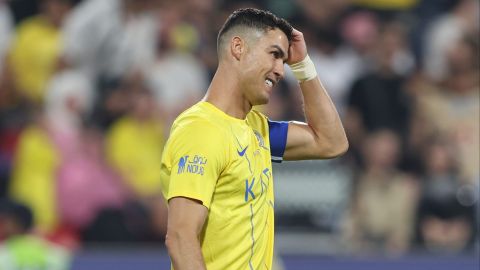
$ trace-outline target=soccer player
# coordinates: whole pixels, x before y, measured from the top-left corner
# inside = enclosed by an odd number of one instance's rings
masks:
[[[219,270],[252,269],[272,269],[274,225],[274,197],[271,161],[332,158],[343,154],[349,146],[337,112],[330,98],[317,77],[315,69],[308,55],[303,35],[284,20],[266,11],[254,9],[240,9],[231,14],[219,32],[217,44],[219,66],[203,100],[182,113],[174,122],[162,159],[162,188],[169,207],[166,243],[174,270],[199,269]],[[283,78],[285,62],[289,65],[300,84],[303,96],[307,123],[293,122],[273,122],[259,112],[252,110],[252,106],[266,103],[279,80]]]

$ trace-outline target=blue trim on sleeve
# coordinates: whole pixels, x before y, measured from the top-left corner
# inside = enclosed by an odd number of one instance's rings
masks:
[[[284,152],[286,147],[288,128],[288,122],[282,121],[274,121],[268,120],[269,130],[270,147],[271,157],[272,161],[280,163],[283,159]]]

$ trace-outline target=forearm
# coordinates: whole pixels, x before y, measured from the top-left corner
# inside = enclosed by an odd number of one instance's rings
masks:
[[[322,149],[328,149],[335,156],[341,154],[346,151],[348,147],[348,143],[343,126],[337,111],[330,97],[320,81],[318,77],[317,78],[300,83],[302,94],[304,98],[304,110],[307,124],[311,128],[317,142],[317,143],[322,145]]]
[[[168,252],[175,270],[206,270],[206,268],[200,246],[200,244],[196,236],[183,235],[179,233],[174,233],[167,236],[166,244],[167,246]]]

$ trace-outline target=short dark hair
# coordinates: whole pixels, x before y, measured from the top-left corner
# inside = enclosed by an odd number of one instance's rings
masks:
[[[219,32],[217,39],[217,49],[219,49],[222,37],[231,29],[237,26],[242,26],[263,31],[266,32],[277,28],[284,32],[290,44],[292,38],[293,27],[285,19],[278,17],[269,11],[252,8],[243,8],[235,11],[229,16],[223,25]]]

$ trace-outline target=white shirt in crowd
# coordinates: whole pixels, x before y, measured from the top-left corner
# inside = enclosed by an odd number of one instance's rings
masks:
[[[159,30],[158,32],[159,22],[155,15],[148,12],[139,13],[128,17],[124,16],[123,0],[86,0],[76,7],[66,22],[64,30],[64,56],[69,63],[79,68],[93,78],[99,75],[115,78],[120,77],[131,71],[143,71],[155,60],[155,47],[158,42]]]

